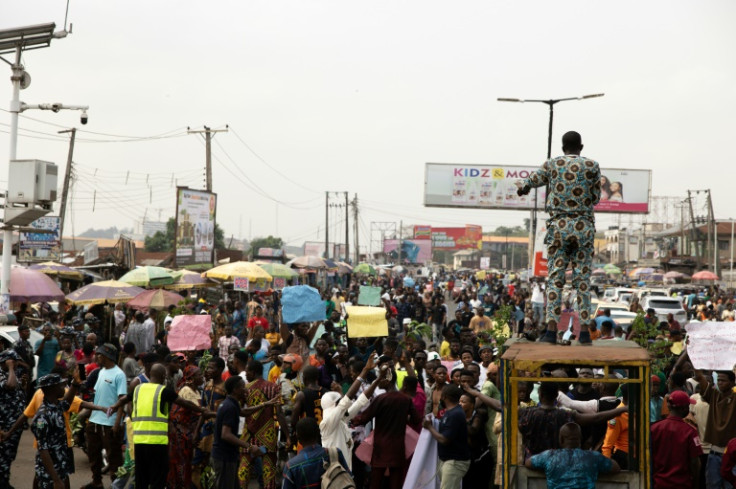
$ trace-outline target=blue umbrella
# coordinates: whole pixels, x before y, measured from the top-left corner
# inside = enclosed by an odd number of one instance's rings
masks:
[[[408,277],[404,277],[403,282],[404,286],[407,287],[414,287],[415,283],[415,282],[412,278],[407,276]]]

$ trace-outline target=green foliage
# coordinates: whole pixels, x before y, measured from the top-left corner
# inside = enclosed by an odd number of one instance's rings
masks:
[[[500,357],[505,350],[505,343],[510,336],[511,332],[509,325],[512,315],[513,307],[509,305],[506,305],[499,308],[494,314],[492,318],[492,322],[493,324],[490,331],[491,343],[495,345],[498,349],[498,356]]]
[[[250,243],[250,250],[253,255],[257,253],[260,248],[268,248],[281,249],[284,245],[284,241],[279,237],[275,237],[271,235],[267,237],[262,237],[253,239]]]
[[[632,331],[631,340],[648,351],[652,360],[652,369],[656,372],[663,372],[665,368],[672,360],[672,356],[668,348],[671,343],[666,339],[656,338],[663,333],[653,324],[648,324],[644,321],[645,313],[639,312],[632,323],[631,328]]]
[[[506,226],[498,226],[497,228],[489,233],[488,234],[492,236],[506,236],[521,237],[528,236],[528,230],[521,226],[508,227]]]
[[[205,350],[203,355],[198,364],[199,369],[204,372],[204,371],[207,367],[213,356],[208,350]]]
[[[416,341],[422,338],[430,338],[432,334],[432,330],[430,326],[424,322],[420,323],[413,319],[409,325],[406,336],[411,338]]]
[[[169,218],[166,224],[166,232],[157,231],[154,235],[146,237],[144,241],[145,250],[151,252],[172,252],[174,249],[174,245],[176,230],[176,222],[175,218]],[[224,232],[216,223],[214,232],[215,238],[215,249],[225,249]]]

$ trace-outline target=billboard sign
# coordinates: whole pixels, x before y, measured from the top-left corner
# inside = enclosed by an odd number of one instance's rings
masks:
[[[213,257],[215,238],[216,194],[204,191],[194,190],[183,187],[177,187],[177,193],[175,255],[176,266],[183,266],[213,262]]]
[[[463,228],[431,228],[431,237],[432,247],[436,250],[445,250],[482,249],[482,226],[468,225]]]
[[[19,251],[18,262],[24,262],[60,261],[62,255],[60,231],[60,217],[56,216],[47,216],[37,219],[30,223],[29,227],[45,231],[43,232],[21,232],[19,240]]]
[[[99,249],[97,241],[93,241],[86,244],[83,248],[83,264],[86,265],[98,259],[99,259]]]
[[[454,164],[427,163],[425,169],[425,182],[424,205],[431,207],[455,207],[518,210],[531,210],[534,206],[534,191],[525,196],[517,196],[515,182],[526,178],[540,167],[529,166]],[[595,208],[595,212],[628,213],[648,213],[651,184],[651,170],[611,169],[601,169],[602,183],[602,192],[601,201]],[[537,189],[537,209],[544,210],[546,192],[544,186]]]
[[[422,264],[431,261],[432,255],[432,244],[431,240],[425,239],[405,239],[401,241],[401,263]],[[394,261],[398,261],[399,255],[399,246],[400,240],[388,239],[383,241],[383,252],[387,255]]]

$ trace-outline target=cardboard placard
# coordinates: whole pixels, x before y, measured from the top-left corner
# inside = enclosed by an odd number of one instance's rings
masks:
[[[732,370],[736,361],[736,328],[731,327],[729,322],[690,322],[686,327],[689,340],[687,351],[694,368],[712,370]]]
[[[388,323],[386,319],[386,309],[379,307],[357,306],[350,306],[346,308],[348,314],[347,325],[347,335],[349,338],[368,337],[379,337],[388,336]]]
[[[381,306],[381,293],[382,289],[380,287],[364,286],[360,286],[360,289],[358,299],[358,304],[364,306]]]
[[[321,321],[326,320],[326,306],[319,293],[315,288],[305,285],[284,287],[282,294],[282,318],[285,323],[290,324],[306,322]]]
[[[167,345],[171,351],[189,351],[207,349],[211,347],[211,343],[210,334],[212,330],[212,317],[208,314],[204,315],[180,315],[173,318],[167,341]]]

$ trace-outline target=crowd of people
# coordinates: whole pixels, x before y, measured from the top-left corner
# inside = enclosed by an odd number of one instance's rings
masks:
[[[417,284],[406,288],[401,277],[370,278],[370,285],[380,287],[389,333],[386,337],[356,338],[348,335],[348,307],[358,303],[360,280],[324,288],[325,320],[312,323],[284,324],[278,293],[242,295],[242,300],[195,301],[163,311],[130,311],[118,303],[110,313],[112,327],[104,329],[95,313],[75,308],[61,314],[45,308],[18,310],[18,317],[38,315],[42,338],[30,345],[28,320],[18,326],[19,340],[0,355],[0,487],[10,488],[10,474],[24,428],[29,425],[37,450],[33,488],[67,488],[81,447],[90,461],[91,479],[84,489],[102,488],[106,475],[117,488],[134,479],[136,488],[313,488],[333,481],[333,487],[402,488],[419,447],[417,440],[424,429],[437,446],[436,459],[428,461],[443,489],[499,487],[504,467],[502,409],[512,399],[499,382],[499,358],[505,337],[524,342],[549,341],[544,282],[522,283],[497,274],[485,277],[447,275],[416,279]],[[616,369],[609,374],[584,366],[548,365],[542,375],[580,381],[518,383],[520,449],[517,464],[544,472],[549,487],[593,487],[599,474],[633,469],[629,423],[629,371]],[[736,429],[733,371],[705,372],[692,368],[682,336],[682,326],[646,313],[645,320],[654,322],[667,344],[651,379],[650,418],[653,481],[656,488],[732,488]],[[212,322],[211,349],[172,353],[166,339],[175,314],[210,314]],[[714,290],[711,295],[685,299],[695,309],[713,310],[725,321],[733,320],[733,297]],[[590,341],[634,339],[603,312],[589,324]],[[559,342],[556,328],[551,342]]]

